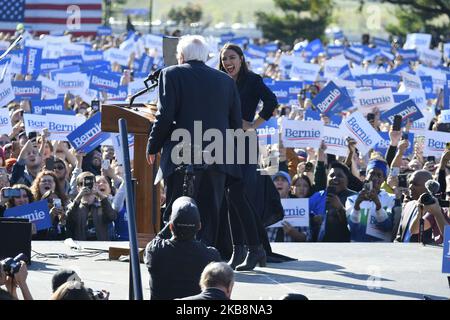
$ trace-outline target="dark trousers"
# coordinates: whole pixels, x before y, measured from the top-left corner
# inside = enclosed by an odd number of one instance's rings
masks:
[[[195,171],[194,186],[194,193],[193,197],[196,201],[198,206],[201,218],[201,229],[197,235],[197,239],[201,240],[205,244],[209,246],[216,246],[219,230],[220,214],[220,210],[222,203],[225,188],[226,174],[212,169],[201,170]],[[164,222],[169,221],[173,202],[178,198],[183,195],[184,171],[176,171],[166,179],[167,189],[166,197],[167,201],[167,207],[164,213]]]

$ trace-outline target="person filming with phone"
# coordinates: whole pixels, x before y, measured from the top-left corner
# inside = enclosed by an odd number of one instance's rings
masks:
[[[106,241],[110,241],[109,226],[117,217],[118,213],[112,207],[106,195],[100,192],[95,180],[95,176],[89,172],[82,172],[77,178],[77,189],[78,193],[71,204],[68,206],[67,215],[67,226],[68,232],[74,240],[91,241],[95,240]]]
[[[392,212],[395,202],[395,196],[389,194],[380,188],[386,180],[388,171],[388,166],[386,162],[382,160],[374,160],[369,161],[367,168],[367,179],[362,190],[358,194],[347,198],[346,205],[347,216],[351,234],[351,241],[364,242],[370,242],[383,241],[390,242],[391,238],[393,223]]]

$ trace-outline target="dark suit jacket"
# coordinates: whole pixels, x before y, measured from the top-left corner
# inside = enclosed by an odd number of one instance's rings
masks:
[[[225,294],[222,290],[215,288],[208,288],[203,291],[200,294],[183,298],[176,300],[230,300]]]
[[[171,141],[172,132],[176,129],[186,129],[190,134],[192,144],[196,139],[201,142],[201,137],[194,137],[194,121],[202,121],[202,134],[207,130],[213,128],[222,132],[225,164],[226,129],[235,129],[242,128],[242,121],[239,96],[236,86],[232,78],[222,72],[209,67],[199,61],[189,61],[184,64],[163,69],[159,78],[159,92],[158,113],[150,135],[147,147],[147,153],[156,154],[162,149],[160,165],[164,179],[174,172],[176,166],[171,160],[171,151],[182,139],[175,141]],[[213,168],[235,177],[240,177],[240,170],[236,165],[214,164]],[[212,142],[202,142],[202,150]]]
[[[405,242],[406,231],[410,226],[414,217],[417,213],[417,201],[412,200],[406,203],[403,207],[398,229],[397,236],[395,239],[395,242]],[[432,228],[426,230],[423,235],[424,239],[424,243],[432,243]],[[417,234],[415,235],[411,235],[410,242],[418,242],[419,238]]]

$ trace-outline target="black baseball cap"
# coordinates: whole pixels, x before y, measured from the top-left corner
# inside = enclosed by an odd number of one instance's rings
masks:
[[[63,284],[71,280],[76,280],[80,281],[80,277],[78,275],[74,270],[68,269],[60,269],[53,275],[52,280],[52,291],[54,292]]]
[[[184,229],[188,229],[196,231],[200,228],[200,214],[195,200],[189,197],[183,196],[174,201],[172,207],[172,211],[170,219],[170,223],[174,226],[175,230]]]

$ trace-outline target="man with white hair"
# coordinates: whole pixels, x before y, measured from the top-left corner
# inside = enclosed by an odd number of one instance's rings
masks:
[[[222,135],[222,155],[225,155],[226,143],[226,129],[238,129],[242,127],[240,102],[238,92],[235,84],[231,77],[222,72],[209,67],[205,64],[209,53],[209,48],[202,36],[185,36],[180,39],[177,48],[178,65],[168,67],[162,70],[159,79],[159,93],[158,112],[149,137],[147,148],[147,159],[149,164],[153,164],[157,153],[162,149],[160,167],[167,186],[167,208],[164,214],[164,221],[170,217],[172,202],[183,194],[183,186],[186,168],[192,171],[194,176],[194,194],[188,194],[197,201],[201,217],[202,229],[197,237],[207,245],[216,246],[217,240],[220,208],[222,203],[226,178],[231,177],[240,178],[240,172],[238,166],[225,164],[225,160],[218,156],[211,161],[211,157],[205,162],[207,156],[217,156],[220,152],[216,149],[208,153],[206,147],[211,144],[211,140],[203,141],[204,133],[210,129],[214,129]],[[180,145],[185,146],[180,153]],[[187,133],[180,136],[179,132]],[[187,134],[189,139],[184,139]]]

